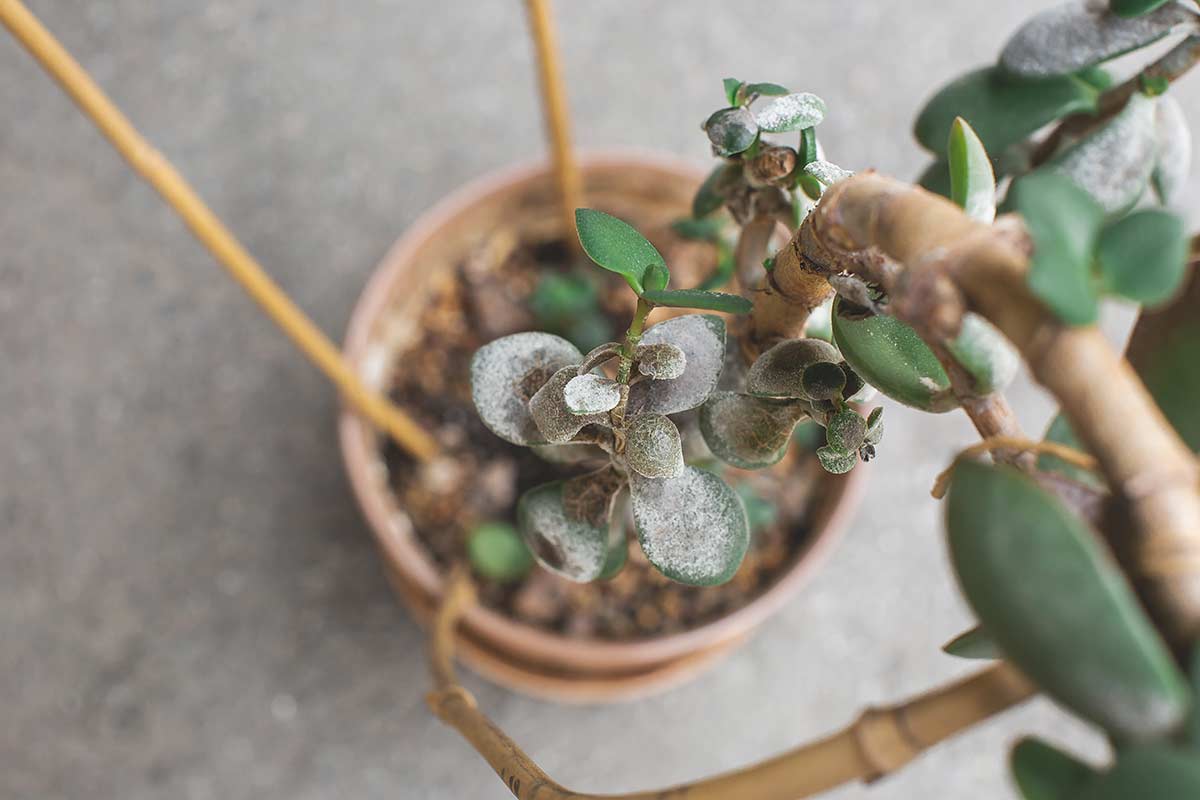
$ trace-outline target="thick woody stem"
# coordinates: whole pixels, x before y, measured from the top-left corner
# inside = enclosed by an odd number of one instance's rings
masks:
[[[455,626],[472,595],[465,573],[457,573],[448,586],[434,625],[431,646],[436,689],[426,699],[436,716],[457,730],[485,759],[518,800],[728,800],[735,797],[751,800],[799,800],[855,780],[872,781],[899,769],[930,747],[983,720],[1032,696],[1033,686],[1008,664],[996,666],[893,707],[866,709],[855,723],[832,735],[744,769],[661,790],[618,795],[600,795],[572,792],[552,779],[479,709],[474,697],[456,681],[452,669]]]
[[[815,271],[807,262],[797,238],[803,235],[806,226],[802,226],[795,236],[776,253],[773,268],[753,290],[752,300],[754,305],[750,318],[748,338],[751,352],[747,355],[755,356],[781,340],[802,337],[809,315],[832,295],[834,291],[823,272]]]
[[[953,335],[967,307],[985,316],[1005,334],[1023,355],[1035,379],[1052,392],[1090,452],[1095,455],[1115,494],[1127,503],[1133,526],[1111,534],[1128,542],[1132,563],[1124,564],[1135,579],[1142,578],[1150,611],[1162,629],[1176,644],[1194,642],[1200,633],[1200,495],[1195,458],[1171,427],[1133,371],[1095,327],[1070,327],[1063,324],[1031,294],[1026,279],[1031,245],[1020,224],[1011,217],[990,227],[969,218],[949,200],[873,173],[864,173],[833,186],[794,239],[803,247],[805,227],[820,232],[823,248],[843,251],[833,264],[845,263],[848,254],[876,247],[904,268],[890,291],[896,315],[916,324],[922,335]],[[943,254],[935,263],[925,257],[934,251]]]
[[[777,224],[772,216],[755,216],[740,229],[734,252],[735,275],[740,283],[745,286],[751,285],[760,271]]]

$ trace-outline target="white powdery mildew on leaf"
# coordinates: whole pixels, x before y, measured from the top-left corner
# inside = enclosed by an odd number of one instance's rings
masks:
[[[608,412],[619,404],[621,394],[619,385],[615,380],[595,374],[578,374],[566,383],[563,394],[567,409],[574,414],[591,414]]]
[[[767,132],[778,133],[800,130],[817,125],[823,120],[827,109],[823,99],[810,93],[794,93],[776,99],[766,104],[757,114],[755,118],[759,128]]]
[[[1000,57],[1000,65],[1012,73],[1023,77],[1038,78],[1072,73],[1151,43],[1183,27],[1196,25],[1196,16],[1176,2],[1170,2],[1149,13],[1133,18],[1122,18],[1110,12],[1107,3],[1100,0],[1076,0],[1041,12],[1024,24],[1007,42]]]
[[[609,533],[607,524],[597,527],[568,517],[563,504],[563,482],[559,481],[535,487],[524,494],[519,501],[517,510],[518,526],[525,541],[538,562],[546,569],[572,581],[583,582],[594,580],[602,572],[607,556]]]
[[[556,444],[568,442],[587,424],[608,424],[609,420],[607,413],[576,414],[569,409],[564,396],[565,388],[569,382],[579,377],[576,373],[576,365],[568,365],[558,370],[537,392],[529,402],[528,407],[533,420],[544,441]]]
[[[1136,92],[1121,112],[1105,125],[1053,159],[1047,166],[1069,178],[1094,198],[1109,215],[1123,212],[1133,205],[1145,191],[1157,157],[1156,114],[1156,100]]]
[[[642,344],[671,343],[683,351],[686,363],[683,374],[676,379],[643,381],[631,386],[628,405],[630,413],[653,412],[668,415],[699,407],[716,387],[722,370],[725,352],[725,324],[721,318],[713,315],[692,314],[670,319],[649,328],[642,338]]]
[[[985,318],[973,311],[963,315],[960,333],[948,347],[971,375],[979,391],[986,393],[1003,390],[1013,381],[1020,367],[1020,355],[1008,339]]]
[[[664,342],[655,344],[641,344],[635,350],[635,357],[641,374],[657,380],[670,380],[680,377],[686,368],[687,361],[685,353],[676,345]]]
[[[787,451],[795,424],[807,414],[799,404],[783,403],[728,391],[717,391],[700,408],[700,430],[706,444],[713,454],[722,461],[742,469],[760,469],[779,462]]]
[[[539,332],[526,332],[503,337],[481,347],[473,356],[470,367],[470,377],[473,401],[483,423],[496,435],[514,444],[525,445],[545,442],[527,407],[529,399],[552,374],[564,366],[579,362],[582,356],[576,347],[561,337]]]
[[[854,173],[828,161],[818,160],[807,164],[804,169],[822,184],[828,187],[853,176]]]
[[[630,467],[638,473],[649,478],[667,478],[679,475],[684,467],[681,437],[678,429],[672,421],[661,414],[648,413],[634,416],[627,424],[626,433],[627,440],[625,457]]]
[[[1181,106],[1175,98],[1169,95],[1159,97],[1156,119],[1158,149],[1153,178],[1156,190],[1164,204],[1171,204],[1176,200],[1190,173],[1193,144],[1188,124]]]
[[[716,585],[730,579],[743,559],[749,542],[749,529],[743,504],[735,492],[719,476],[689,465],[677,478],[653,479],[632,475],[630,488],[634,518],[640,544],[648,560],[669,578],[692,585]]]
[[[747,108],[740,107],[721,110],[715,113],[707,120],[704,127],[715,152],[719,155],[732,155],[745,149],[752,143],[757,132],[754,116]]]
[[[783,341],[770,348],[757,359],[748,372],[746,384],[748,392],[756,396],[782,398],[805,398],[806,394],[802,387],[802,376],[806,367],[819,362],[840,363],[842,357],[834,346],[822,340],[809,338]]]

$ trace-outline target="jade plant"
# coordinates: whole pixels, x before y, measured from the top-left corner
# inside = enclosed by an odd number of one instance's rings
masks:
[[[483,347],[473,364],[474,397],[486,424],[507,440],[531,446],[590,444],[604,450],[610,462],[597,472],[536,488],[521,501],[520,530],[540,563],[578,580],[602,578],[620,565],[624,548],[619,497],[627,488],[639,540],[651,563],[679,580],[710,584],[730,577],[748,541],[744,505],[722,479],[687,463],[680,428],[693,410],[707,454],[741,470],[770,467],[793,445],[797,423],[822,428],[816,454],[826,470],[840,474],[873,457],[882,433],[881,409],[865,405],[874,389],[896,402],[935,414],[962,408],[983,438],[940,476],[951,564],[979,624],[945,645],[951,656],[1007,662],[913,704],[868,714],[847,732],[782,757],[807,791],[855,776],[879,777],[931,743],[1038,690],[1106,734],[1114,752],[1108,764],[1089,763],[1037,738],[1022,739],[1011,752],[1014,781],[1026,800],[1200,797],[1200,518],[1196,452],[1200,450],[1200,243],[1174,208],[1190,170],[1191,135],[1170,86],[1200,60],[1200,10],[1192,0],[1074,0],[1035,15],[1008,38],[995,62],[950,81],[918,113],[914,133],[933,159],[916,187],[866,171],[852,172],[828,160],[816,133],[828,110],[821,98],[774,84],[725,79],[724,102],[701,126],[719,162],[699,189],[679,234],[712,243],[721,266],[702,288],[669,289],[670,272],[655,248],[630,226],[596,211],[579,210],[578,235],[592,261],[623,276],[639,300],[626,337],[585,354],[553,335],[523,332]],[[1025,436],[1002,393],[1022,363],[1062,404],[1041,442]],[[1100,305],[1108,298],[1144,306],[1124,361],[1096,328]],[[753,767],[704,785],[759,796]],[[720,311],[732,317],[693,314],[643,326],[658,305]],[[543,780],[535,765],[521,764],[521,777]],[[832,755],[845,735],[850,756]]]

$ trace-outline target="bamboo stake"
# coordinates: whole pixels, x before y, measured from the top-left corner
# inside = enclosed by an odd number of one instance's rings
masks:
[[[335,345],[291,300],[221,222],[168,160],[150,145],[72,56],[19,0],[0,0],[0,21],[58,83],[129,164],[153,188],[182,219],[194,235],[311,362],[336,386],[351,405],[419,460],[430,460],[440,451],[436,441],[387,398],[367,387],[342,357]]]
[[[560,197],[562,221],[564,226],[564,239],[572,248],[578,248],[575,232],[575,209],[583,206],[582,183],[571,140],[570,120],[554,24],[549,0],[526,0],[526,7],[535,47],[545,122],[551,146],[555,175]]]
[[[799,800],[855,780],[873,781],[900,768],[930,747],[983,720],[1032,696],[1033,686],[1010,665],[1000,664],[896,706],[866,710],[855,723],[832,735],[748,767],[692,783],[655,791],[616,795],[600,795],[570,791],[552,779],[479,709],[474,696],[459,684],[453,670],[454,629],[461,615],[474,601],[474,590],[466,573],[459,570],[448,585],[433,628],[431,647],[431,669],[436,687],[426,699],[436,715],[459,732],[485,759],[518,800],[727,800],[740,797],[749,800]]]

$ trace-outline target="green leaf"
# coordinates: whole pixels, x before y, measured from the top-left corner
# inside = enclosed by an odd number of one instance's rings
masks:
[[[951,199],[962,208],[973,218],[982,222],[991,223],[995,216],[995,179],[990,159],[980,140],[968,123],[958,116],[952,125],[947,146],[951,186]]]
[[[745,84],[742,88],[742,94],[745,96],[756,94],[762,96],[781,96],[789,94],[789,90],[778,84],[767,82]]]
[[[1170,0],[1110,0],[1109,6],[1116,15],[1123,17],[1135,17],[1153,11]]]
[[[874,445],[878,445],[882,440],[884,432],[883,411],[883,407],[876,407],[870,413],[867,419],[867,428],[864,440],[867,444]]]
[[[1073,113],[1095,111],[1098,92],[1095,88],[1073,76],[1063,76],[1042,80],[1026,80],[1007,75],[997,67],[985,67],[962,76],[941,89],[927,103],[918,116],[913,130],[918,142],[936,155],[944,155],[949,132],[954,119],[960,116],[969,122],[988,152],[1000,156],[1007,148],[1024,140],[1045,125]]]
[[[707,134],[715,154],[724,157],[732,156],[745,151],[757,140],[759,130],[753,114],[745,107],[734,107],[719,110],[711,115],[702,126]]]
[[[991,638],[982,628],[977,626],[957,636],[942,647],[943,652],[953,656],[965,659],[981,659],[992,660],[1004,658]]]
[[[709,448],[718,459],[740,469],[759,469],[778,463],[786,453],[794,426],[807,415],[799,403],[782,403],[728,391],[717,391],[701,406],[699,423],[702,436]]]
[[[610,520],[608,549],[605,563],[596,580],[610,580],[622,571],[628,559],[628,540],[626,534],[625,516],[628,499],[627,494],[623,494],[617,501]]]
[[[607,519],[600,525],[569,515],[564,504],[564,481],[556,481],[530,489],[520,498],[517,508],[518,524],[525,542],[536,559],[544,568],[566,579],[578,582],[589,582],[599,577],[607,561],[609,533]]]
[[[641,279],[648,266],[653,264],[665,267],[665,261],[652,244],[634,228],[624,221],[600,211],[582,208],[576,210],[575,215],[579,239],[584,250],[592,261],[603,268],[621,275],[638,295],[642,293]]]
[[[597,298],[595,289],[591,283],[580,275],[548,272],[541,276],[535,289],[529,299],[529,306],[542,325],[547,327],[556,326],[575,316],[586,313],[596,308]]]
[[[704,214],[698,217],[678,219],[671,223],[671,228],[674,233],[684,239],[692,241],[718,242],[724,228],[724,220],[717,218],[703,218]]]
[[[741,564],[749,543],[749,529],[745,511],[740,498],[720,477],[690,465],[676,478],[652,479],[631,474],[631,493],[633,514],[640,544],[648,560],[667,577],[689,585],[706,586],[727,582]]]
[[[1100,234],[1097,255],[1101,275],[1108,290],[1140,303],[1154,305],[1165,302],[1176,292],[1185,274],[1189,244],[1183,221],[1176,215],[1161,209],[1145,209],[1131,214],[1106,227]]]
[[[1099,489],[1105,488],[1105,482],[1096,472],[1078,467],[1050,454],[1042,454],[1038,456],[1037,467],[1039,471],[1056,473],[1079,483]],[[1043,437],[1045,441],[1055,442],[1085,453],[1087,451],[1081,440],[1076,436],[1065,414],[1060,412],[1053,419]]]
[[[734,106],[738,105],[738,91],[743,85],[741,81],[735,78],[725,78],[723,81],[723,86],[726,98],[729,106]]]
[[[1034,245],[1028,280],[1032,291],[1063,321],[1074,326],[1094,323],[1098,313],[1098,300],[1091,273],[1092,255],[1098,233],[1103,220],[1103,211],[1090,196],[1065,177],[1047,172],[1034,172],[1018,180],[1009,192],[1016,211],[1022,214]]]
[[[1195,749],[1200,749],[1200,701],[1196,701],[1200,696],[1200,642],[1194,646],[1190,664],[1189,675],[1193,699],[1193,706],[1185,733],[1188,741]]]
[[[645,291],[642,295],[644,299],[656,305],[671,307],[711,310],[734,314],[748,314],[752,309],[752,302],[741,296],[695,289]]]
[[[758,128],[768,133],[781,133],[800,130],[816,126],[824,119],[827,109],[823,99],[811,93],[795,93],[780,97],[766,104],[754,117]]]
[[[1076,77],[1098,90],[1103,91],[1112,87],[1114,80],[1111,74],[1105,68],[1098,66],[1092,66],[1076,73]]]
[[[819,159],[820,155],[818,148],[816,132],[814,127],[802,129],[798,149],[797,168],[802,169],[809,164]]]
[[[1015,745],[1011,753],[1010,764],[1014,778],[1024,800],[1074,800],[1080,788],[1096,775],[1091,767],[1054,747],[1035,738],[1024,738]]]
[[[752,534],[773,524],[778,518],[778,508],[775,503],[759,494],[751,483],[743,482],[734,487],[736,492],[741,499],[746,510],[748,522]]]
[[[949,378],[935,355],[911,326],[889,315],[875,315],[860,319],[852,319],[843,315],[840,297],[833,307],[833,331],[835,343],[850,366],[867,382],[889,397],[905,405],[935,413],[945,412],[957,407],[957,401],[950,387]]]
[[[1000,58],[1000,66],[1015,75],[1028,78],[1039,78],[1077,72],[1085,68],[1149,45],[1194,20],[1194,15],[1179,4],[1173,3],[1137,20],[1129,20],[1110,13],[1101,4],[1086,2],[1069,2],[1057,5],[1035,15],[1019,28],[1004,46]]]
[[[1146,191],[1158,157],[1157,100],[1136,92],[1120,112],[1105,124],[1051,159],[1039,172],[1057,172],[1070,178],[1077,186],[1085,191],[1110,215],[1122,214],[1129,210]]]
[[[1200,307],[1200,271],[1193,269],[1183,292],[1168,305],[1150,312],[1143,311],[1131,336],[1127,358],[1170,423],[1193,452],[1200,452],[1200,371],[1200,322],[1196,309]]]
[[[952,189],[949,164],[944,160],[938,159],[928,165],[918,178],[917,183],[926,190],[947,198],[951,198]]]
[[[642,276],[641,282],[645,291],[659,291],[665,289],[669,283],[670,277],[670,273],[666,266],[659,264],[650,264],[646,268]]]
[[[724,191],[741,177],[741,163],[722,163],[713,169],[699,188],[693,200],[692,207],[692,216],[697,219],[705,217],[721,208],[724,204]]]
[[[524,577],[533,566],[533,558],[515,528],[506,523],[486,522],[475,527],[469,534],[467,542],[468,559],[478,574],[501,583],[514,582]]]
[[[1094,779],[1071,800],[1190,800],[1200,796],[1200,759],[1193,753],[1159,744],[1132,748],[1118,752],[1117,764],[1112,770]]]
[[[1178,725],[1189,707],[1189,691],[1166,647],[1145,614],[1124,577],[1093,531],[1057,499],[1017,469],[966,460],[956,465],[946,510],[951,556],[962,590],[981,622],[1009,660],[1063,706],[1105,728],[1119,739],[1143,740],[1161,735]]]

